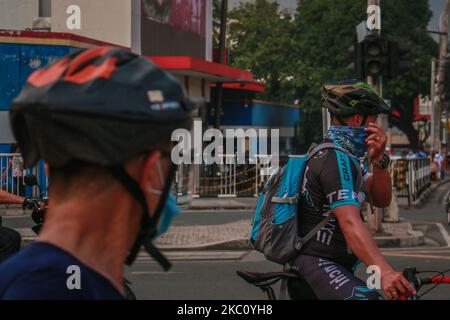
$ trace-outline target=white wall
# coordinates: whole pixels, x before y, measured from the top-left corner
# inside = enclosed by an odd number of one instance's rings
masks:
[[[10,126],[9,112],[7,111],[0,111],[0,144],[7,144],[12,143],[16,140],[14,140],[12,132]]]
[[[131,47],[131,29],[132,7],[132,0],[52,0],[52,32],[67,32],[127,47]],[[80,7],[81,15],[81,30],[71,30],[67,28],[67,20],[70,15],[65,12],[70,5],[76,5]]]
[[[32,20],[39,15],[39,0],[0,0],[0,29],[19,30],[31,29],[32,25]]]

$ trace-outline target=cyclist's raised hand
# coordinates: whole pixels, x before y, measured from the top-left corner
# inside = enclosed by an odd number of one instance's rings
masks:
[[[392,300],[398,300],[401,295],[409,297],[416,294],[415,289],[403,275],[401,272],[397,272],[394,270],[393,270],[382,273],[381,277],[382,287],[388,298]]]

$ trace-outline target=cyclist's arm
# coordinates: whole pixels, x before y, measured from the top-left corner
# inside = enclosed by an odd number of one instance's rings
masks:
[[[391,293],[392,288],[397,289],[400,293],[407,296],[415,290],[400,272],[396,272],[388,263],[383,256],[377,246],[373,238],[360,216],[360,207],[353,205],[344,205],[333,208],[332,212],[336,217],[347,243],[356,256],[363,261],[366,266],[375,265],[380,268],[382,285],[384,290],[390,299],[395,298]]]
[[[374,205],[378,207],[387,207],[390,205],[392,194],[392,188],[390,175],[388,169],[381,169],[374,166],[372,178],[366,181],[366,186],[371,196]],[[387,138],[385,133],[381,127],[374,123],[369,123],[368,127],[365,130],[369,135],[366,140],[369,150],[370,157],[372,161],[379,162],[382,160],[384,151],[386,146]]]
[[[11,194],[0,189],[0,204],[23,204],[25,198],[22,197],[17,195]]]
[[[373,170],[373,174],[368,177],[365,181],[366,186],[367,190],[370,194],[372,199],[373,205],[380,208],[384,208],[389,206],[391,202],[392,194],[391,189],[392,191],[391,177],[388,169],[382,169],[374,167]]]

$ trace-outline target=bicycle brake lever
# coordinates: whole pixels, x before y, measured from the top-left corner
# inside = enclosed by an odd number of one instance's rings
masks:
[[[416,279],[417,269],[414,267],[410,268],[405,268],[403,271],[403,275],[411,284],[416,290],[416,293],[420,286],[420,284],[417,278]],[[416,300],[417,299],[417,295],[415,295],[411,297],[412,300]]]

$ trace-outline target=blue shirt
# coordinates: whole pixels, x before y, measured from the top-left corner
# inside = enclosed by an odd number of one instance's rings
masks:
[[[0,299],[24,300],[35,299],[56,299],[60,300],[75,299],[89,299],[110,300],[123,299],[118,290],[114,287],[110,281],[95,271],[85,265],[67,252],[51,244],[42,242],[36,242],[29,245],[17,254],[0,265]]]

